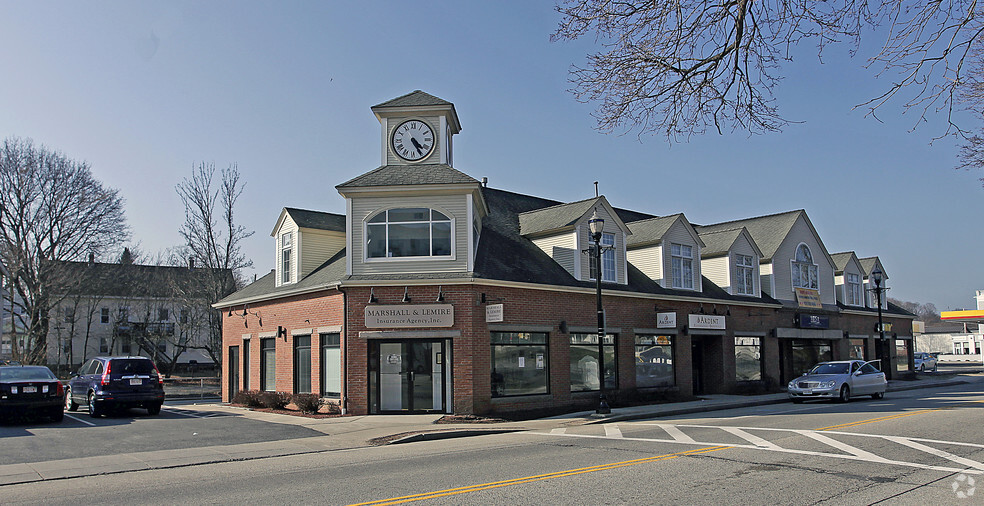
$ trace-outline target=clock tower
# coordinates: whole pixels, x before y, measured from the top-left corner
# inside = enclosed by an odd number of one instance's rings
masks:
[[[452,136],[462,130],[453,104],[444,100],[421,91],[417,90],[374,106],[371,109],[381,124],[382,143],[381,156],[383,165],[440,164],[452,166]]]

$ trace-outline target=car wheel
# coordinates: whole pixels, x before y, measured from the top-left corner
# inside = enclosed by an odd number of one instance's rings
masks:
[[[843,385],[840,391],[838,400],[843,403],[846,403],[850,401],[850,389],[848,385]]]
[[[872,394],[872,398],[877,400],[878,399],[882,399],[884,396],[884,392],[879,392],[881,393],[876,393]]]
[[[938,364],[934,364],[934,368],[933,366],[932,372],[937,372]]]
[[[51,409],[49,416],[53,422],[57,423],[61,423],[64,418],[64,412],[61,406]]]
[[[925,372],[925,365],[923,364],[921,364],[918,369],[918,372],[923,373]]]
[[[65,409],[73,412],[77,410],[79,406],[72,398],[71,388],[67,388],[65,393],[66,397],[65,404]]]
[[[98,407],[96,403],[94,393],[90,392],[88,396],[88,403],[89,415],[92,417],[99,417],[103,415],[103,410]]]
[[[147,408],[148,414],[154,416],[159,415],[163,404],[157,403],[147,406]]]

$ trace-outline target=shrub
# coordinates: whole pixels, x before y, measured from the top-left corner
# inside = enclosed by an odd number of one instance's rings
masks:
[[[292,401],[302,413],[316,413],[319,409],[321,405],[321,398],[316,394],[294,394],[291,399]]]
[[[233,404],[242,405],[251,408],[261,407],[262,405],[259,398],[261,392],[254,390],[248,391],[240,391],[232,398],[231,403]]]
[[[290,393],[276,391],[278,392],[259,392],[259,402],[262,407],[273,409],[284,409],[291,400]]]

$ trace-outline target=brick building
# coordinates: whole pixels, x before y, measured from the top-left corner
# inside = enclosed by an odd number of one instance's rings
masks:
[[[864,286],[878,260],[862,262],[851,252],[830,256],[803,210],[718,224],[695,226],[682,214],[662,216],[614,207],[604,195],[575,202],[560,202],[492,188],[452,167],[452,137],[461,130],[453,104],[418,91],[372,107],[381,124],[382,165],[335,187],[346,201],[345,216],[284,207],[273,229],[277,267],[267,275],[216,304],[223,314],[223,397],[227,400],[242,389],[321,394],[355,414],[434,412],[485,414],[595,406],[602,390],[613,403],[636,398],[687,398],[708,393],[778,390],[815,361],[856,357],[879,360],[893,372],[911,369],[911,314],[883,302],[883,319],[893,327],[883,342],[876,331],[877,311]],[[599,333],[596,288],[600,276],[605,331]],[[601,247],[596,265],[589,223],[596,219]]]

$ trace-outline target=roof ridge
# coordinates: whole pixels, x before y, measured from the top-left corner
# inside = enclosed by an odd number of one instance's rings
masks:
[[[603,197],[603,195],[599,195],[601,196],[581,200],[572,202],[563,203],[559,203],[555,205],[523,212],[517,214],[521,215],[544,211],[561,207],[573,205],[583,203],[592,200],[597,200]]]
[[[771,214],[740,219],[732,220],[704,225],[699,225],[702,227],[713,227],[724,225],[768,218],[789,214],[800,213],[805,213],[805,209],[797,209],[795,210],[785,211]]]

